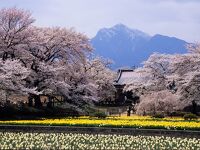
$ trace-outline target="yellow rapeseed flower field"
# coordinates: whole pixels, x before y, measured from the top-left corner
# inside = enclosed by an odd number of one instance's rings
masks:
[[[105,127],[120,127],[141,128],[148,128],[169,129],[180,129],[185,130],[183,129],[195,130],[199,130],[200,128],[200,121],[186,121],[181,118],[170,118],[158,119],[154,119],[149,116],[137,116],[127,117],[124,116],[120,117],[109,117],[106,119],[102,119],[86,117],[73,118],[57,119],[53,119],[33,120],[20,120],[4,121],[0,121],[0,124],[20,124],[25,125],[23,124],[36,125],[50,125],[75,126],[86,126]]]

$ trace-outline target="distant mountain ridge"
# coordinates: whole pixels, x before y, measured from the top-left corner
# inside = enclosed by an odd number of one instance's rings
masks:
[[[135,29],[131,29],[126,26],[122,24],[118,24],[110,28],[104,28],[99,30],[94,38],[91,39],[91,43],[95,49],[94,52],[97,55],[102,56],[106,58],[113,59],[114,63],[112,67],[114,69],[125,67],[140,66],[142,62],[146,60],[152,53],[157,52],[162,53],[173,54],[177,53],[180,54],[188,52],[185,46],[187,44],[189,44],[185,41],[174,37],[170,37],[158,34],[151,36],[139,30]]]

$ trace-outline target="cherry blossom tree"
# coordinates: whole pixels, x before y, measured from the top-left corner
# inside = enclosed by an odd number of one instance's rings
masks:
[[[12,94],[27,95],[31,93],[34,94],[41,94],[37,92],[37,88],[28,88],[26,85],[25,79],[29,76],[30,72],[30,70],[24,67],[23,66],[20,62],[19,60],[9,60],[3,61],[1,58],[0,61],[0,91],[1,95],[0,96],[1,100],[1,104],[5,103],[8,99],[8,96]]]
[[[66,89],[65,94],[70,90],[65,88],[70,86],[73,79],[75,72],[80,71],[80,67],[86,62],[86,54],[92,50],[91,46],[89,45],[88,38],[81,34],[76,32],[70,28],[70,30],[63,28],[39,28],[34,31],[38,33],[36,35],[35,41],[26,47],[33,57],[33,59],[30,63],[33,71],[32,76],[29,81],[33,86],[37,86],[39,91],[52,91],[54,92],[50,95],[55,95],[55,88],[57,87],[57,83],[60,87],[62,84],[64,88],[59,89]],[[39,96],[35,95],[31,95],[30,99],[31,98],[37,99],[38,103],[38,107],[40,107],[41,103],[39,99]],[[54,89],[48,89],[52,87]],[[48,84],[51,83],[51,86]],[[47,92],[45,92],[46,96]],[[50,67],[43,67],[48,66]]]
[[[98,99],[102,101],[109,100],[114,100],[114,95],[116,91],[115,86],[114,88],[113,82],[116,78],[116,73],[110,69],[109,70],[109,66],[112,62],[109,60],[104,59],[100,57],[96,57],[92,59],[87,61],[87,65],[85,67],[85,72],[89,75],[87,75],[92,82],[93,80],[93,84],[96,85],[97,89],[97,93]]]
[[[12,90],[15,92],[28,93],[28,98],[29,106],[42,107],[42,103],[40,98],[42,94],[48,97],[49,102],[58,95],[63,97],[64,102],[76,105],[81,105],[96,100],[103,99],[103,96],[108,97],[108,93],[114,89],[112,85],[113,75],[112,71],[108,69],[105,63],[98,58],[91,60],[87,58],[92,50],[89,40],[85,35],[77,32],[73,29],[69,29],[57,27],[50,28],[48,27],[39,27],[33,26],[34,20],[29,12],[16,8],[0,9],[0,56],[3,64],[7,61],[19,61],[16,64],[20,63],[21,68],[29,71],[26,77],[22,79],[24,88]],[[36,91],[31,91],[32,88]],[[25,92],[24,89],[28,89]],[[20,86],[21,82],[19,82]]]
[[[50,94],[56,93],[55,88],[62,85],[67,93],[67,88],[69,84],[58,74],[61,70],[65,70],[65,75],[74,74],[70,71],[74,71],[73,66],[77,66],[85,62],[85,57],[86,53],[91,51],[91,46],[89,45],[88,38],[82,34],[76,32],[72,29],[58,28],[60,27],[52,28],[40,28],[32,26],[33,20],[29,12],[15,8],[11,8],[9,9],[2,9],[0,15],[0,55],[3,60],[12,59],[19,59],[23,63],[24,67],[30,69],[30,75],[25,79],[27,84],[30,88],[36,87],[39,92],[46,94],[50,91],[54,91]],[[30,93],[30,100],[34,98],[36,107],[41,107],[40,95]]]
[[[200,54],[200,43],[192,43],[194,44],[189,44],[187,45],[187,49],[188,49],[190,53],[199,54]]]
[[[148,60],[144,62],[144,66],[140,68],[135,69],[135,76],[133,82],[126,86],[124,90],[131,90],[136,93],[140,96],[145,97],[151,97],[152,102],[157,100],[158,98],[154,93],[161,91],[165,91],[167,90],[173,94],[179,96],[180,103],[178,103],[180,110],[183,110],[186,106],[190,105],[195,102],[198,103],[200,102],[198,98],[199,96],[200,82],[199,78],[200,74],[200,61],[199,44],[195,45],[190,45],[188,46],[191,53],[183,54],[176,54],[172,55],[166,54],[154,54],[150,56]],[[141,104],[146,104],[149,102],[141,102]]]
[[[150,94],[151,93],[141,96],[141,102],[137,105],[136,109],[136,113],[140,115],[154,115],[158,113],[162,113],[167,114],[169,115],[172,112],[179,109],[178,105],[180,104],[180,100],[178,95],[174,94],[167,90],[161,90],[163,91],[154,92]]]
[[[30,27],[34,20],[31,16],[31,14],[27,11],[15,8],[11,8],[7,9],[1,9],[0,12],[0,55],[3,60],[7,59],[8,58],[14,58],[18,53],[27,55],[26,51],[25,53],[23,46],[31,42],[32,36],[32,28]]]

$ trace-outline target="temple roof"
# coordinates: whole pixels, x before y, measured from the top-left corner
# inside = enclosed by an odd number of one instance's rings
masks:
[[[118,71],[118,76],[114,84],[117,85],[123,85],[131,83],[135,80],[136,74],[135,74],[133,69],[121,69],[119,70]]]

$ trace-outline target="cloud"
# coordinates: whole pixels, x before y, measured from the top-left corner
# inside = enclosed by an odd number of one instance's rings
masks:
[[[100,28],[105,27],[110,27],[118,23],[122,23],[127,25],[132,28],[136,28],[144,31],[150,34],[157,34],[155,33],[163,34],[171,36],[176,36],[191,42],[196,41],[200,41],[200,32],[199,28],[200,22],[200,0],[72,0],[27,0],[0,0],[0,8],[5,7],[9,7],[16,6],[22,8],[31,10],[31,11],[36,19],[36,25],[45,26],[54,26],[75,27],[78,31],[86,33],[88,36],[93,37]]]

